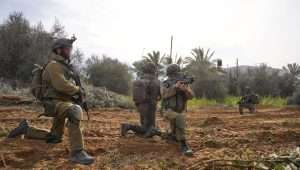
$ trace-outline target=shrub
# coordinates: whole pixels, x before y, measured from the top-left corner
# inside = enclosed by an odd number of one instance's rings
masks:
[[[93,85],[97,87],[106,87],[107,89],[117,93],[126,95],[129,94],[130,87],[132,79],[132,76],[130,72],[129,67],[125,64],[120,62],[116,59],[113,59],[109,57],[104,56],[101,58],[97,56],[92,56],[91,58],[87,60],[86,65],[87,63],[86,69],[89,82]]]
[[[294,92],[292,96],[288,98],[287,103],[290,105],[300,105],[300,88],[298,88],[297,91]]]

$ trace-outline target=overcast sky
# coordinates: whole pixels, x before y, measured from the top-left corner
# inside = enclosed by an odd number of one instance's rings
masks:
[[[79,38],[75,45],[83,50],[86,56],[93,54],[106,54],[127,63],[140,59],[141,55],[154,50],[158,50],[169,54],[170,36],[174,35],[174,53],[183,56],[189,56],[192,48],[199,46],[215,50],[215,58],[222,58],[225,66],[234,64],[237,57],[242,65],[256,65],[263,62],[275,67],[280,67],[288,63],[295,62],[300,63],[300,56],[298,48],[300,41],[300,0],[294,0],[79,0],[0,0],[0,20],[3,21],[11,11],[22,11],[26,17],[33,23],[42,22],[49,31],[56,18],[63,24],[70,35],[74,34]]]

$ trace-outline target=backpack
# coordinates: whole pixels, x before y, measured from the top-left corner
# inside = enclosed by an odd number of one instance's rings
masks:
[[[255,94],[252,94],[250,97],[251,103],[254,104],[259,104],[259,96]]]
[[[148,98],[149,94],[148,96],[149,90],[150,80],[142,79],[138,80],[135,80],[133,83],[133,100],[136,104],[143,103],[147,102],[149,97]]]
[[[41,101],[43,97],[43,93],[42,76],[43,72],[45,68],[45,66],[41,66],[37,64],[34,64],[35,67],[32,72],[32,77],[31,88],[31,92],[36,99],[40,101]]]

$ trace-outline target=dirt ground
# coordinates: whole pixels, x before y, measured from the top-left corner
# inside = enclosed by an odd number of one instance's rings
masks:
[[[119,132],[119,123],[126,122],[138,123],[138,116],[135,111],[118,109],[94,110],[90,113],[92,119],[88,122],[85,120],[83,125],[86,147],[89,153],[96,157],[96,162],[90,166],[74,165],[68,161],[68,137],[66,132],[64,140],[61,144],[53,145],[46,144],[46,142],[19,138],[17,139],[5,139],[6,134],[23,119],[28,119],[31,125],[43,128],[49,128],[51,125],[51,119],[45,118],[37,118],[39,111],[27,106],[12,106],[6,107],[0,106],[0,169],[123,169],[127,170],[142,169],[213,169],[207,164],[213,160],[224,159],[242,159],[249,160],[268,155],[272,153],[282,153],[295,148],[300,141],[300,109],[287,109],[269,108],[259,109],[257,114],[246,114],[242,116],[238,114],[237,109],[219,107],[196,109],[191,110],[186,113],[187,121],[187,135],[188,141],[195,153],[194,156],[189,158],[181,155],[179,148],[175,143],[165,141],[159,137],[155,137],[151,139],[146,139],[130,134],[125,138],[120,137]],[[157,114],[158,122],[158,126],[165,132],[168,128],[168,124]]]

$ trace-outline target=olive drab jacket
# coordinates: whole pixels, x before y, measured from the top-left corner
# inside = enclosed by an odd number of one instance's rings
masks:
[[[47,101],[53,101],[54,108],[53,108],[52,112],[60,113],[65,112],[66,109],[73,105],[72,97],[78,93],[79,93],[80,89],[80,87],[75,85],[75,83],[72,78],[74,73],[66,66],[69,64],[68,60],[67,60],[61,56],[54,53],[51,53],[48,59],[48,62],[42,75],[43,87],[43,98]]]

